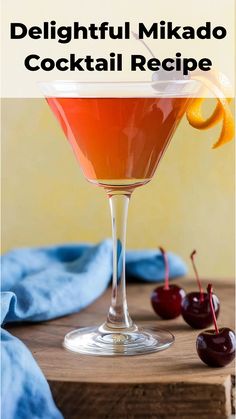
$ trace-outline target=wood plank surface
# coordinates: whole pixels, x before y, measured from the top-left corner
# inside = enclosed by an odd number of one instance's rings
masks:
[[[181,317],[175,320],[163,321],[156,316],[150,305],[150,294],[154,287],[154,284],[129,284],[128,289],[128,300],[130,313],[134,321],[140,326],[150,325],[169,329],[175,336],[176,340],[173,346],[164,351],[143,356],[109,358],[80,355],[66,351],[62,346],[63,337],[69,331],[75,328],[103,323],[109,305],[110,295],[110,289],[92,305],[80,313],[39,324],[10,326],[9,330],[23,341],[28,346],[49,382],[57,404],[64,414],[66,419],[101,418],[159,418],[170,418],[174,417],[184,419],[192,418],[213,419],[227,419],[232,412],[232,379],[234,372],[233,363],[224,368],[215,369],[205,366],[198,358],[195,347],[196,338],[199,332],[186,325]],[[219,318],[219,326],[226,326],[234,329],[234,290],[233,281],[223,280],[215,282],[215,291],[221,301],[221,310]],[[188,291],[197,289],[194,281],[184,279],[174,282],[183,286]]]

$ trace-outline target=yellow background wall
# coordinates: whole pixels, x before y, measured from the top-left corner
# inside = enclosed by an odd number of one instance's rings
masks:
[[[3,229],[2,237],[3,251],[16,247],[80,241],[98,241],[110,235],[110,224],[108,204],[103,190],[89,184],[84,180],[73,154],[56,121],[43,99],[6,99],[2,101],[3,141],[2,153],[3,167],[2,197],[3,201],[2,209]],[[184,119],[181,123],[153,181],[134,193],[131,201],[128,224],[128,248],[154,247],[161,245],[180,254],[185,260],[193,248],[197,248],[199,270],[202,276],[215,278],[233,276],[234,272],[234,144],[231,143],[217,150],[210,149],[220,129],[216,127],[208,132],[199,132],[191,128]]]

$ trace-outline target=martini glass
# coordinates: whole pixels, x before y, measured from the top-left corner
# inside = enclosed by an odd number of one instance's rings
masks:
[[[72,148],[86,178],[90,182],[104,188],[108,197],[111,211],[113,242],[113,278],[111,304],[105,321],[102,325],[77,329],[67,334],[64,340],[64,346],[69,350],[80,353],[98,355],[130,355],[145,354],[166,349],[174,342],[174,336],[168,331],[151,327],[143,330],[133,322],[128,311],[126,296],[125,273],[125,250],[127,217],[129,201],[133,190],[151,180],[177,126],[186,109],[189,100],[196,89],[196,82],[188,80],[173,80],[139,83],[93,83],[66,81],[55,81],[41,84],[42,90],[51,109],[58,120]]]

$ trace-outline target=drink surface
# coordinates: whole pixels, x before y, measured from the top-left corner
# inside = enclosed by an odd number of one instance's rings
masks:
[[[188,99],[172,97],[163,98],[55,98],[49,97],[47,101],[58,120],[66,136],[72,147],[86,178],[92,182],[111,187],[128,186],[136,186],[146,183],[151,179],[177,125],[186,109]]]

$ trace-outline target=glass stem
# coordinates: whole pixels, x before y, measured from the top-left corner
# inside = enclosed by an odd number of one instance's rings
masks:
[[[113,276],[112,293],[111,304],[109,310],[105,327],[109,329],[119,329],[133,330],[134,326],[128,312],[126,296],[125,265],[126,230],[128,209],[131,192],[112,191],[108,193],[111,213],[112,225],[113,247]]]

